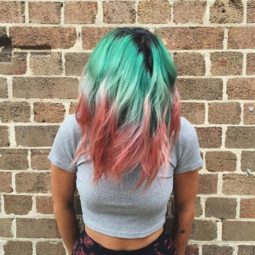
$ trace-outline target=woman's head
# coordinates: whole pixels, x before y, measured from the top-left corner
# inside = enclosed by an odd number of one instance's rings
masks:
[[[80,82],[80,95],[76,113],[76,117],[83,134],[83,140],[77,154],[86,153],[91,157],[95,172],[95,180],[99,179],[102,174],[109,175],[117,180],[125,172],[139,165],[142,170],[142,177],[138,185],[147,178],[147,186],[151,183],[162,164],[169,164],[171,146],[175,142],[179,131],[180,119],[180,110],[178,94],[175,84],[177,74],[173,59],[159,37],[144,28],[132,28],[124,27],[114,29],[107,33],[98,43],[91,54],[83,70]]]

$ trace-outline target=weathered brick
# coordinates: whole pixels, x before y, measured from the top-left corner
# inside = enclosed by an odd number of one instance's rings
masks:
[[[82,24],[91,24],[95,23],[97,12],[97,2],[90,2],[74,1],[64,2],[64,19],[65,23],[70,23],[75,24],[73,23]]]
[[[13,122],[11,121],[20,122],[28,122],[30,118],[30,107],[29,103],[25,102],[11,102],[5,101],[7,102],[0,102],[0,121],[3,122]]]
[[[253,151],[242,151],[241,158],[241,170],[243,171],[247,171],[249,168],[249,171],[255,171],[255,152]]]
[[[61,255],[65,254],[65,250],[63,246],[63,243],[59,242],[55,242],[41,241],[42,242],[37,242],[36,247],[36,254],[39,255]]]
[[[10,27],[10,39],[11,37],[13,47],[25,49],[41,49],[62,48],[70,48],[75,44],[76,40],[76,32],[75,28],[61,27]]]
[[[198,53],[175,53],[174,56],[174,61],[176,65],[177,69],[178,75],[185,76],[185,75],[192,76],[196,76],[196,75],[200,76],[205,75],[205,61],[203,55],[202,55]]]
[[[38,213],[45,214],[53,214],[53,202],[51,197],[47,196],[37,196],[36,199],[36,209]]]
[[[224,102],[226,103],[209,103],[208,108],[208,119],[209,123],[214,124],[239,124],[241,120],[241,108],[239,103],[230,103]]]
[[[216,0],[210,9],[210,21],[213,23],[241,23],[243,19],[243,5],[241,0],[230,1],[226,0]]]
[[[229,126],[226,132],[226,137],[225,146],[228,148],[254,148],[255,140],[255,127],[244,127],[240,126],[236,127],[233,127]]]
[[[51,103],[38,102],[34,103],[34,120],[37,122],[57,123],[62,122],[64,118],[65,110],[65,108],[63,104],[59,103]]]
[[[82,211],[80,198],[79,195],[76,195],[74,198],[73,203],[76,214],[81,215],[82,215]]]
[[[0,77],[0,98],[7,98],[8,96],[8,90],[7,79],[2,77]]]
[[[221,254],[228,255],[232,255],[234,250],[234,248],[233,247],[225,246],[212,245],[214,244],[210,245],[203,245],[202,248],[202,254],[211,255]]]
[[[166,41],[167,45],[166,46],[170,49],[178,49],[182,50],[195,49],[223,49],[223,44],[224,32],[222,28],[195,27],[190,28],[186,27],[182,28],[161,28],[155,29],[156,34],[158,34],[162,39]]]
[[[213,172],[228,171],[232,171],[232,172],[236,170],[237,158],[235,153],[228,151],[210,151],[212,152],[207,152],[205,157],[206,161],[206,169],[209,171]]]
[[[204,174],[199,176],[199,185],[198,194],[213,194],[217,193],[217,189],[218,175],[216,174]]]
[[[0,172],[0,192],[12,193],[11,192],[13,191],[12,186],[12,176],[10,172]]]
[[[240,217],[243,218],[255,218],[255,199],[242,199],[241,197],[240,204]]]
[[[27,160],[28,151],[24,149],[0,149],[0,156],[1,154],[0,161],[0,169],[11,170],[24,170],[28,168],[28,158]]]
[[[217,148],[221,147],[222,143],[222,129],[219,127],[197,127],[196,129],[199,141],[200,147],[203,148]]]
[[[4,195],[4,204],[5,212],[8,214],[23,215],[27,214],[31,211],[32,207],[32,198],[31,196],[23,195]]]
[[[169,23],[171,19],[171,7],[168,1],[166,0],[153,1],[151,0],[143,0],[138,2],[138,22],[141,23],[145,23],[156,24],[156,23],[160,24]]]
[[[47,157],[49,153],[49,150],[40,150],[35,149],[31,150],[31,167],[32,169],[41,170],[46,170],[50,169],[50,163]]]
[[[88,50],[90,50],[94,48],[99,40],[104,36],[105,36],[107,32],[111,31],[114,28],[106,27],[83,27],[82,30],[82,43],[83,49]]]
[[[15,75],[25,74],[27,69],[27,54],[25,53],[15,52],[11,57],[11,59],[6,62],[0,62],[0,74],[9,75],[10,75],[17,74]]]
[[[9,240],[8,242],[4,244],[4,254],[7,255],[20,255],[21,250],[22,251],[22,255],[32,255],[33,253],[32,243],[28,241],[19,241]]]
[[[199,197],[196,198],[195,207],[195,217],[198,217],[202,215],[203,213],[203,209],[201,203],[201,198]]]
[[[247,71],[246,71],[249,76],[249,74],[254,75],[255,73],[255,53],[250,53],[248,54],[247,55]]]
[[[255,245],[251,246],[253,245],[238,245],[238,254],[236,255],[246,255],[255,254]]]
[[[19,173],[15,175],[16,187],[17,192],[36,193],[45,193],[50,192],[50,177],[49,173]]]
[[[215,239],[217,235],[217,231],[216,222],[214,222],[210,220],[194,220],[192,231],[190,238],[193,240],[202,240],[207,241]]]
[[[176,23],[203,23],[203,19],[205,14],[206,5],[206,1],[184,1],[180,0],[182,1],[175,1],[173,5],[174,21]]]
[[[228,99],[232,99],[249,100],[254,100],[255,96],[255,78],[236,78],[232,79],[229,79],[227,85],[227,91]]]
[[[224,198],[214,197],[210,197],[206,199],[205,206],[205,216],[208,217],[212,217],[224,219],[228,219],[235,218],[236,216],[236,210],[237,202],[235,198]]]
[[[186,102],[182,102],[181,105],[181,115],[187,118],[191,123],[196,124],[200,124],[204,123],[205,117],[205,107],[203,103],[196,103]]]
[[[223,174],[223,194],[230,195],[255,195],[255,188],[254,190],[255,182],[255,177],[251,175],[252,176],[247,176],[243,174]]]
[[[54,219],[22,219],[20,218],[16,220],[17,228],[17,237],[20,238],[59,238],[59,236],[56,223]]]
[[[8,127],[4,126],[0,126],[0,146],[8,146],[10,145],[9,140]]]
[[[233,27],[229,29],[228,38],[228,48],[233,49],[247,49],[245,48],[251,49],[255,48],[255,27]],[[249,40],[246,39],[249,38]]]
[[[199,250],[198,245],[194,244],[187,244],[185,252],[185,254],[199,255]]]
[[[25,15],[24,11],[25,7],[24,8],[25,4],[24,2],[14,1],[6,2],[8,1],[0,1],[0,23],[24,23],[25,19]]]
[[[247,22],[250,23],[255,23],[255,1],[253,0],[248,0],[247,5]]]
[[[75,113],[76,105],[77,107],[77,102],[71,102],[70,105],[69,110],[69,114],[74,114]]]
[[[244,111],[243,120],[244,124],[255,124],[255,103],[245,103],[244,106]]]
[[[8,218],[3,218],[1,219],[0,220],[0,237],[13,237],[12,228],[12,219]]]
[[[182,100],[221,100],[223,92],[222,91],[223,87],[223,83],[221,79],[208,79],[204,78],[194,79],[189,79],[179,78],[176,84],[179,90],[181,97]]]
[[[65,71],[66,75],[75,75],[80,77],[83,69],[88,60],[89,55],[88,53],[72,52],[65,54]]]
[[[59,52],[32,52],[30,56],[30,67],[34,75],[61,75],[62,71],[62,60],[61,53]]]
[[[78,78],[56,77],[13,77],[13,93],[14,97],[21,98],[47,98],[72,99],[76,99],[78,95]]]
[[[213,52],[215,53],[211,53],[211,74],[214,75],[238,75],[242,74],[243,54],[239,52]]]
[[[228,220],[223,222],[222,231],[222,240],[231,241],[254,241],[255,239],[255,234],[254,236],[255,230],[255,222],[251,222],[235,221],[228,221]]]
[[[61,3],[59,2],[38,2],[34,1],[32,2],[28,2],[29,20],[30,23],[49,24],[58,24],[60,23],[61,15]]]

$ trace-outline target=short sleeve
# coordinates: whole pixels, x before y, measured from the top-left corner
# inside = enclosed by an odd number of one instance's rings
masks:
[[[75,115],[68,115],[61,124],[54,139],[51,150],[48,156],[48,158],[52,163],[66,171],[71,172],[75,172],[76,170],[76,166],[73,161],[77,145],[76,133],[75,126]]]
[[[203,166],[204,161],[203,160],[200,153],[200,148],[197,134],[196,130],[193,126],[187,119],[182,117],[182,125],[179,139],[178,143],[177,162],[175,170],[174,169],[175,173],[182,173],[194,170]]]

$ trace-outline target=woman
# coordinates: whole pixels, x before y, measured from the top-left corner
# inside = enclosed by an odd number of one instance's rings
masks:
[[[184,255],[188,238],[191,232],[195,209],[194,204],[196,198],[198,181],[198,170],[204,165],[200,154],[199,145],[195,129],[188,120],[180,116],[180,103],[177,89],[175,85],[176,71],[173,60],[159,37],[144,28],[114,28],[99,41],[84,68],[80,82],[80,93],[76,113],[66,117],[58,130],[49,156],[52,172],[52,190],[55,214],[60,234],[69,252],[73,254],[96,255],[168,255],[175,254]],[[73,207],[73,198],[76,187],[79,192],[85,226],[80,234],[78,228]],[[175,213],[173,230],[169,232],[164,224],[168,201],[173,190]]]

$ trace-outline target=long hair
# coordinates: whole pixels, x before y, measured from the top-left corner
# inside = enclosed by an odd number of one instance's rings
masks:
[[[173,145],[176,142],[180,127],[180,103],[178,91],[175,85],[177,75],[175,65],[171,56],[161,40],[158,36],[141,27],[132,28],[126,27],[112,29],[97,44],[84,67],[80,81],[80,93],[76,110],[76,119],[82,131],[82,141],[76,153],[76,157],[86,153],[93,162],[94,173],[93,182],[98,182],[102,175],[110,176],[115,180],[119,180],[123,173],[136,167],[141,167],[141,177],[136,187],[137,188],[146,180],[146,189],[151,184],[161,167],[169,168],[170,158]]]

